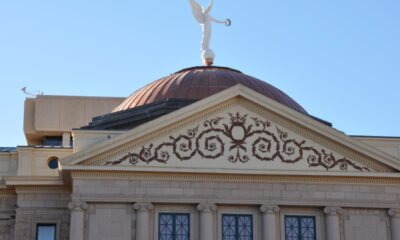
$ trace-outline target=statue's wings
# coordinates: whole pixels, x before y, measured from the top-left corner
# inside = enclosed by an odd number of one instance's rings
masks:
[[[192,8],[192,12],[194,17],[198,23],[202,24],[204,23],[204,19],[202,9],[200,5],[194,0],[189,0],[190,3]]]

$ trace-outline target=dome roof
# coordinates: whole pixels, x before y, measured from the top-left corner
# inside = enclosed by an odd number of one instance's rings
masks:
[[[117,107],[112,112],[118,112],[149,104],[161,102],[169,100],[199,100],[210,96],[237,84],[241,84],[270,98],[296,111],[306,114],[308,113],[296,102],[282,91],[267,83],[233,69],[222,67],[209,66],[207,67],[196,67],[184,69],[173,74],[155,81],[136,91]]]

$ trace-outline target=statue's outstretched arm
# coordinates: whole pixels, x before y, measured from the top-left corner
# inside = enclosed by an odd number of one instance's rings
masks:
[[[226,20],[219,20],[212,17],[211,16],[211,20],[216,23],[223,24],[227,23],[226,22]]]
[[[225,26],[230,26],[231,24],[231,20],[229,19],[223,20],[219,20],[212,17],[211,16],[211,20],[216,23],[223,24],[227,25]]]

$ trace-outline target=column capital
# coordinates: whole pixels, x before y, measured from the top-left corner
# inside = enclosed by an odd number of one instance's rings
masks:
[[[263,205],[260,207],[260,211],[265,214],[277,214],[281,211],[280,210],[279,206],[275,205]]]
[[[324,213],[329,216],[338,216],[342,214],[343,212],[342,208],[341,207],[333,206],[329,206],[324,208]]]
[[[400,209],[398,208],[392,208],[388,210],[388,215],[391,217],[400,217]]]
[[[215,204],[201,203],[199,205],[198,203],[197,210],[201,212],[208,213],[215,212],[217,210],[217,206]]]
[[[68,208],[73,211],[83,211],[87,209],[88,208],[88,204],[85,202],[79,202],[73,201],[68,203]]]
[[[154,207],[152,203],[149,203],[139,202],[134,204],[133,205],[133,209],[140,212],[147,212],[153,210]]]

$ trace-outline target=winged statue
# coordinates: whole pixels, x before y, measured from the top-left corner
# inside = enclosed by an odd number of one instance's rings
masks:
[[[213,5],[213,0],[212,0],[207,8],[205,8],[200,5],[194,0],[189,0],[190,4],[191,4],[192,10],[193,15],[197,22],[201,25],[203,34],[201,46],[202,53],[202,57],[204,64],[208,65],[212,65],[215,58],[215,54],[210,47],[210,43],[212,32],[212,22],[223,24],[227,26],[231,26],[231,20],[227,19],[223,21],[214,18],[210,15]]]

